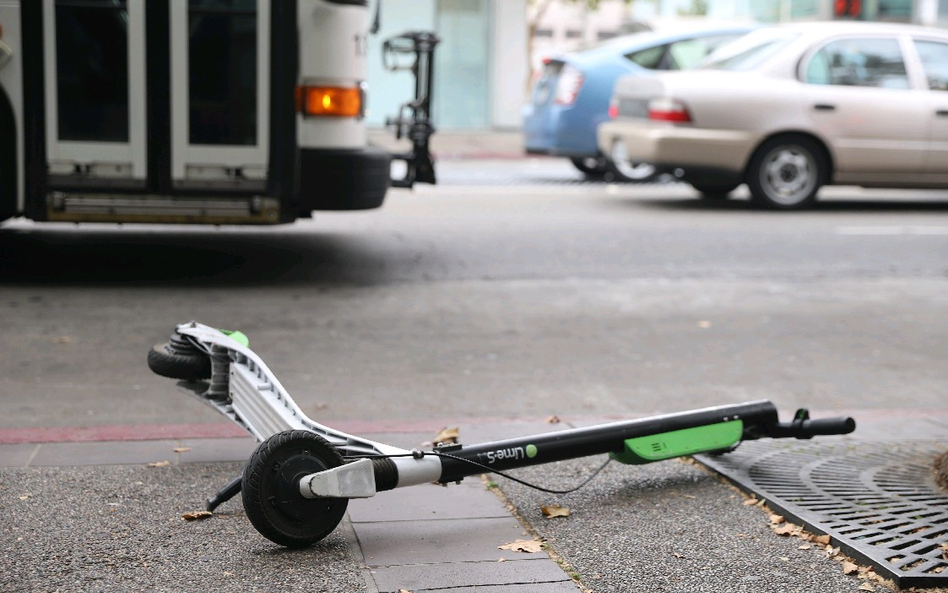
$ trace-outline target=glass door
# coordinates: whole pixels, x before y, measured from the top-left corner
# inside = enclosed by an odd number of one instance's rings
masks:
[[[209,188],[263,190],[267,174],[269,107],[269,60],[270,2],[251,0],[190,0],[170,2],[172,156],[171,171],[172,187],[176,189],[205,189]]]
[[[145,53],[144,0],[43,0],[46,104],[46,134],[50,187],[71,186],[144,186],[147,173],[145,146]]]

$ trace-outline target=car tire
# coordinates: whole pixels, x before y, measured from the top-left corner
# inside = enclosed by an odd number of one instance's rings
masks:
[[[747,170],[746,181],[753,200],[758,204],[769,208],[786,210],[806,208],[812,205],[820,188],[829,177],[829,161],[822,147],[812,139],[801,136],[784,136],[770,139],[760,146],[752,158]]]
[[[724,200],[728,198],[730,193],[740,185],[739,183],[718,184],[708,183],[691,183],[692,187],[699,192],[701,198],[712,200]]]
[[[603,177],[610,172],[610,167],[607,159],[601,155],[594,157],[571,157],[570,160],[574,167],[588,177],[598,179]]]
[[[634,163],[629,160],[625,145],[621,140],[615,140],[612,146],[610,157],[607,162],[609,167],[610,181],[616,181],[634,183],[641,183],[650,181],[655,178],[657,173],[656,169],[653,165],[646,163]]]

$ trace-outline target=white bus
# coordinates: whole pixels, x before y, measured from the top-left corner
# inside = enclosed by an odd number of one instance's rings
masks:
[[[368,144],[365,124],[367,48],[370,20],[368,0],[0,0],[0,220],[18,216],[37,221],[149,223],[285,224],[318,210],[360,210],[380,207],[391,184],[391,155]]]

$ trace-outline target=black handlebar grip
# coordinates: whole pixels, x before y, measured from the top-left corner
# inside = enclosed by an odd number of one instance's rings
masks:
[[[828,418],[808,420],[804,420],[800,428],[801,436],[809,437],[810,436],[833,435],[847,434],[851,433],[855,430],[856,424],[854,419],[850,417],[838,417],[836,418]]]

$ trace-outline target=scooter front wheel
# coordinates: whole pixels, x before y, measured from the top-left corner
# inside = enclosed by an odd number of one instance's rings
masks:
[[[277,433],[259,446],[249,461],[243,474],[241,490],[244,508],[248,518],[260,534],[277,544],[294,548],[307,547],[329,535],[341,521],[347,509],[348,498],[324,498],[312,499],[303,497],[299,489],[300,480],[307,475],[344,464],[342,456],[323,437],[308,431],[296,430]]]

